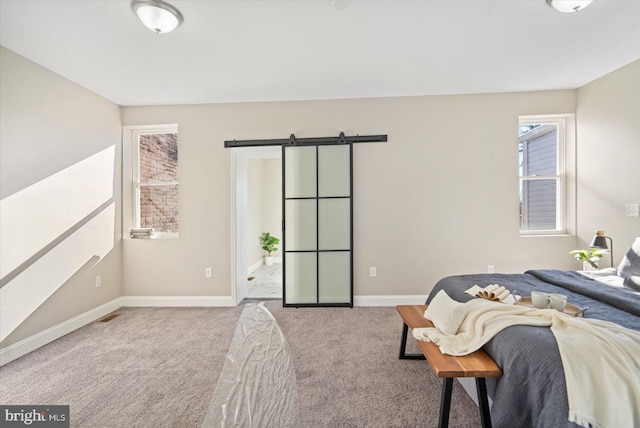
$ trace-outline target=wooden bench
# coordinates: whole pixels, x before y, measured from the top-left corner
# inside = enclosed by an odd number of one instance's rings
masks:
[[[418,346],[422,354],[406,354],[406,342],[409,329],[433,327],[432,323],[423,316],[428,305],[400,305],[395,306],[403,321],[402,339],[399,359],[426,359],[437,377],[444,378],[442,392],[438,427],[443,428],[448,427],[448,423],[450,407],[453,379],[460,377],[473,377],[476,381],[482,427],[491,428],[491,422],[486,388],[485,377],[502,377],[502,372],[490,356],[481,349],[464,356],[453,356],[442,354],[437,346],[431,342],[417,341]]]

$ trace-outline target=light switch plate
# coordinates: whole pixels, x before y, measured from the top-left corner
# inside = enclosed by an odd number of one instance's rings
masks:
[[[632,217],[640,217],[640,204],[627,204],[626,207],[626,215]]]

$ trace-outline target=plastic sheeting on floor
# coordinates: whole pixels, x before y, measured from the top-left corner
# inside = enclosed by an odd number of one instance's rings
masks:
[[[292,359],[285,339],[275,319],[262,302],[256,305],[246,305],[238,322],[227,357],[218,381],[203,427],[298,427],[300,419],[295,373]]]

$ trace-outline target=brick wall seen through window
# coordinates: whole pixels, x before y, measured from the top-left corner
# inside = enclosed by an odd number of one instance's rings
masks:
[[[139,181],[138,186],[139,208],[138,214],[140,227],[154,227],[156,232],[177,233],[179,224],[178,205],[178,150],[176,133],[168,133],[166,134],[147,134],[139,136]]]

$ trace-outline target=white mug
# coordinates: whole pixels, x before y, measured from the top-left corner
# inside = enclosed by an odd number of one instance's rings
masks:
[[[565,309],[567,302],[567,296],[559,294],[550,294],[548,295],[550,302],[549,300],[549,304],[551,308],[561,312]]]
[[[550,297],[547,293],[536,291],[532,291],[531,293],[531,297],[532,303],[535,308],[548,308],[551,301]]]

